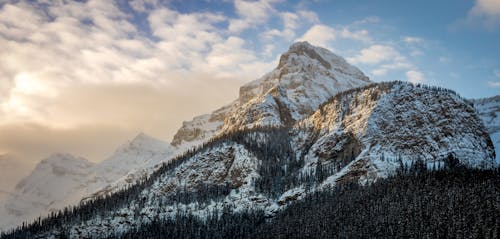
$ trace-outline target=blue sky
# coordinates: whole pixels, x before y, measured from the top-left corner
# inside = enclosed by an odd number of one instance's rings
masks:
[[[463,0],[433,1],[397,1],[382,0],[378,1],[294,1],[278,2],[272,6],[279,12],[296,12],[302,10],[311,11],[317,15],[318,23],[337,29],[348,27],[351,31],[362,30],[368,31],[371,42],[354,42],[349,39],[338,39],[329,41],[325,47],[332,48],[337,53],[347,58],[352,57],[356,52],[375,44],[389,46],[395,49],[413,65],[415,70],[421,73],[423,83],[442,86],[453,89],[467,97],[475,98],[495,95],[500,92],[500,53],[500,9],[500,1],[470,1]],[[233,2],[206,2],[202,4],[198,1],[178,1],[171,4],[172,8],[185,13],[201,11],[219,12],[229,17],[237,17]],[[258,37],[267,29],[279,29],[284,27],[282,20],[275,15],[263,24],[246,30],[239,35],[248,41],[257,50],[267,43]],[[354,63],[363,70],[375,81],[400,80],[408,79],[406,73],[408,69],[389,70],[385,75],[373,74],[379,64]],[[297,39],[292,37],[287,39],[272,39],[276,42],[272,57],[286,50],[287,46]],[[297,37],[306,32],[313,24],[305,24],[294,30]],[[472,13],[482,4],[489,8],[497,8],[491,12]]]
[[[28,157],[39,157],[51,151],[69,151],[98,161],[117,145],[141,131],[169,141],[182,122],[202,113],[207,113],[235,99],[242,84],[258,78],[275,67],[280,56],[293,42],[305,40],[333,51],[358,67],[374,81],[405,80],[450,88],[469,98],[489,97],[500,94],[500,0],[390,1],[386,0],[342,1],[226,0],[222,1],[98,0],[74,1],[26,0],[0,0],[0,152],[33,152]]]

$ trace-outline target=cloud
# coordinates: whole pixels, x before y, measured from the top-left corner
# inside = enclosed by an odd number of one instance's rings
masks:
[[[157,0],[133,0],[129,2],[130,7],[134,10],[141,13],[147,12],[155,8],[158,8],[159,6],[159,1]]]
[[[318,23],[319,19],[315,13],[310,11],[301,10],[297,12],[282,12],[278,14],[281,19],[283,23],[283,27],[281,30],[274,28],[267,30],[263,32],[262,37],[267,40],[270,41],[274,40],[274,38],[280,38],[289,41],[293,40],[296,36],[297,28],[307,24]]]
[[[272,14],[276,11],[272,5],[276,3],[281,1],[277,0],[261,0],[255,1],[235,0],[234,5],[236,12],[239,18],[229,20],[229,28],[228,28],[230,32],[237,33],[247,29],[255,27],[266,22]]]
[[[371,38],[367,30],[351,30],[347,27],[343,27],[339,29],[334,28],[326,25],[320,24],[315,24],[308,29],[302,36],[297,39],[297,41],[307,41],[313,44],[325,47],[328,47],[332,42],[338,38],[345,39],[349,39],[358,41],[363,42],[370,42]]]
[[[496,77],[499,78],[500,78],[500,70],[494,70],[494,72],[493,72]]]
[[[423,73],[419,71],[415,70],[410,70],[406,72],[406,76],[408,81],[415,84],[417,83],[421,83],[425,82]]]
[[[400,56],[399,52],[392,47],[391,46],[375,44],[367,48],[361,50],[360,54],[354,57],[347,59],[351,62],[355,64],[360,63],[367,64],[371,64],[371,65],[380,63],[385,62]]]
[[[274,59],[269,61],[261,59],[259,49],[251,49],[249,43],[228,31],[230,19],[220,13],[202,12],[181,13],[151,0],[133,1],[129,3],[133,11],[125,12],[116,1],[89,0],[85,2],[71,1],[64,2],[50,1],[39,6],[22,2],[6,3],[0,7],[0,99],[0,128],[21,128],[25,125],[34,125],[46,129],[18,135],[28,141],[34,136],[33,144],[9,146],[7,135],[16,135],[14,131],[10,131],[0,144],[5,150],[33,152],[26,156],[41,158],[54,149],[82,155],[88,149],[92,160],[101,160],[105,152],[87,147],[88,142],[102,143],[110,151],[116,146],[105,142],[121,142],[139,132],[143,131],[168,141],[182,121],[236,99],[239,85],[263,74],[272,68]],[[59,138],[61,147],[46,146],[47,151],[31,149],[36,146],[35,141],[44,146],[43,140],[36,136],[73,129],[80,133],[86,128],[95,126],[104,133],[109,132],[109,137],[103,137],[96,133],[88,136],[93,138],[81,143],[80,149],[76,150],[77,141],[70,147],[64,147],[67,137],[54,137],[54,146]],[[133,21],[134,11],[147,17],[144,22],[146,28]],[[257,16],[258,12],[240,13],[245,18],[250,18],[250,14]],[[313,13],[296,13],[314,19]],[[288,19],[288,24],[292,24],[294,19]],[[275,1],[263,1],[264,5]],[[81,137],[76,132],[73,137]]]
[[[412,44],[418,44],[423,42],[423,39],[418,37],[407,36],[406,38],[405,36],[403,40],[407,43]]]
[[[377,16],[370,16],[363,19],[354,22],[350,25],[356,25],[373,24],[378,23],[380,22],[380,18]]]
[[[467,15],[464,19],[460,19],[453,24],[452,23],[451,29],[454,30],[465,27],[466,28],[476,29],[479,27],[490,31],[496,29],[500,24],[500,1],[496,0],[475,0],[473,7],[468,11]]]
[[[500,87],[500,81],[489,81],[488,84],[492,87]]]
[[[496,0],[476,0],[475,4],[471,10],[470,9],[470,14],[477,15],[484,15],[490,17],[496,17],[500,16],[500,2]]]
[[[372,70],[372,74],[376,76],[382,76],[389,72],[390,71],[396,70],[413,69],[414,67],[413,65],[406,60],[407,59],[401,56],[398,56],[391,60],[393,61],[385,64],[378,65],[376,69]]]

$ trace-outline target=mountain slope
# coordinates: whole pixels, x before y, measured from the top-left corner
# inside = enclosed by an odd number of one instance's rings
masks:
[[[274,70],[258,79],[242,86],[239,92],[239,98],[230,104],[219,109],[210,114],[199,116],[188,122],[184,122],[182,127],[173,138],[172,145],[178,146],[182,143],[188,144],[192,142],[200,143],[215,135],[234,130],[256,127],[269,126],[280,126],[289,125],[301,119],[316,110],[318,106],[337,93],[346,90],[370,83],[369,79],[357,68],[349,64],[342,58],[323,48],[310,45],[306,42],[297,42],[290,47],[288,51],[281,55],[278,66]]]
[[[85,191],[73,189],[71,191],[80,192],[70,196],[65,195],[54,195],[58,200],[63,201],[68,205],[77,203],[79,199],[90,200],[94,197],[118,190],[147,175],[151,172],[155,165],[168,160],[176,154],[181,153],[208,140],[215,135],[220,135],[230,131],[247,128],[267,126],[282,126],[289,125],[316,110],[319,105],[338,92],[369,83],[368,78],[357,68],[348,64],[345,60],[323,48],[313,46],[306,42],[300,42],[291,46],[289,50],[281,56],[280,62],[276,69],[262,77],[241,87],[239,99],[209,114],[199,116],[188,122],[184,122],[174,137],[171,143],[173,148],[166,147],[163,142],[159,143],[147,136],[140,135],[130,144],[126,144],[116,151],[114,155],[93,167],[93,172],[90,177],[80,179],[86,182]],[[33,210],[41,213],[46,212],[44,208]],[[41,191],[45,187],[51,185],[39,185]],[[72,200],[65,200],[68,196]],[[53,177],[50,173],[47,177]]]
[[[11,195],[7,197],[4,208],[5,213],[0,220],[0,228],[6,229],[25,221],[29,221],[39,216],[45,216],[51,212],[60,210],[69,205],[77,205],[81,200],[86,198],[90,195],[111,192],[132,183],[141,178],[149,172],[154,170],[154,166],[169,158],[172,152],[169,144],[141,133],[132,140],[124,144],[116,150],[112,156],[97,164],[91,163],[85,159],[66,154],[55,154],[41,161],[27,177],[20,181]]]
[[[495,147],[497,153],[496,157],[496,161],[499,166],[500,164],[500,95],[492,97],[483,99],[474,100],[474,105],[477,111],[489,133]]]
[[[85,159],[76,157],[69,154],[53,154],[39,163],[30,175],[23,179],[17,184],[15,189],[6,202],[5,207],[7,214],[2,217],[2,224],[6,226],[18,224],[25,220],[32,220],[39,216],[43,216],[50,212],[56,211],[68,205],[68,201],[79,201],[78,197],[72,199],[72,195],[81,195],[85,193],[85,186],[87,183],[87,178],[91,175],[93,164]]]
[[[205,218],[218,211],[241,212],[249,209],[262,210],[268,216],[272,216],[291,203],[318,191],[326,190],[330,187],[351,182],[369,183],[396,173],[400,167],[419,167],[436,168],[451,167],[456,163],[477,168],[490,168],[495,166],[493,145],[482,123],[471,104],[451,91],[399,82],[374,84],[340,93],[325,103],[314,113],[289,127],[262,127],[241,131],[232,131],[209,141],[203,148],[185,155],[163,166],[137,188],[117,195],[127,195],[108,199],[123,202],[108,209],[99,209],[99,216],[92,216],[87,220],[64,226],[64,230],[74,237],[84,237],[92,235],[110,235],[124,232],[156,219],[175,218],[180,213]]]
[[[90,176],[89,197],[84,200],[87,210],[83,222],[71,220],[62,228],[75,237],[121,233],[156,219],[173,218],[183,214],[206,218],[217,212],[242,212],[251,208],[263,211],[268,218],[291,203],[301,199],[312,193],[350,182],[370,183],[395,173],[401,167],[416,167],[441,168],[457,163],[476,168],[490,168],[494,166],[495,151],[487,132],[470,103],[449,90],[398,82],[373,84],[359,70],[327,50],[302,42],[292,45],[287,53],[283,54],[277,68],[261,78],[242,87],[238,100],[209,114],[196,117],[191,122],[185,122],[172,141],[173,148],[143,135],[116,151],[114,156],[93,167],[95,172]],[[185,150],[203,144],[197,151]],[[135,180],[140,180],[139,184],[127,189]],[[186,152],[171,161],[172,155]],[[59,229],[47,233],[57,233]],[[105,205],[99,204],[107,199]]]

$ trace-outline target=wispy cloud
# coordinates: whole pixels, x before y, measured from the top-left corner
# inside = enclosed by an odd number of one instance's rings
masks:
[[[475,29],[480,28],[492,31],[493,30],[497,29],[498,26],[500,26],[500,1],[496,0],[476,0],[473,6],[468,12],[464,19],[460,19],[450,26],[452,30],[456,30],[460,28],[468,28]]]
[[[489,86],[494,87],[500,87],[500,81],[490,81],[488,82]]]
[[[370,64],[376,64],[389,61],[394,58],[400,56],[399,52],[392,47],[385,45],[376,44],[361,50],[360,54],[349,59],[349,61],[355,64],[359,63]]]
[[[411,44],[415,44],[422,43],[423,41],[423,39],[418,37],[408,36],[404,37],[403,40],[407,43]]]
[[[352,30],[348,27],[342,27],[338,29],[333,27],[321,24],[315,24],[308,29],[302,36],[297,39],[297,41],[307,41],[314,44],[327,47],[330,46],[333,41],[337,39],[348,39],[363,42],[371,42],[371,37],[368,31],[364,29],[358,30]]]

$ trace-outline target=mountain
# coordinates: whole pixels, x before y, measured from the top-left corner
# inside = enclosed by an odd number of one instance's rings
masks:
[[[497,153],[496,157],[496,161],[499,166],[500,164],[500,95],[498,95],[493,97],[481,99],[474,100],[474,105],[477,111],[489,133],[495,147]]]
[[[12,182],[17,182],[23,178],[24,176],[28,175],[33,166],[33,165],[25,160],[14,155],[4,154],[0,156],[0,171],[1,169],[0,178],[0,215],[6,215],[4,204],[7,199],[15,189],[15,184]]]
[[[265,126],[227,132],[209,140],[202,147],[184,154],[161,166],[147,178],[128,189],[89,202],[80,210],[55,219],[49,219],[47,223],[65,220],[66,224],[41,232],[43,236],[68,234],[72,237],[107,236],[119,235],[152,222],[192,215],[197,218],[217,218],[218,213],[246,213],[250,210],[263,213],[266,217],[271,218],[294,202],[341,185],[348,185],[352,183],[369,184],[396,174],[403,169],[418,172],[427,169],[457,168],[461,167],[486,169],[495,167],[495,154],[492,142],[472,104],[449,90],[400,82],[376,83],[341,92],[322,104],[315,112],[291,125],[275,127]]]
[[[45,216],[51,212],[59,210],[69,205],[76,205],[83,199],[90,197],[94,194],[107,193],[132,183],[144,176],[149,171],[154,170],[154,166],[167,159],[172,153],[171,146],[167,143],[141,133],[132,140],[122,145],[108,158],[97,164],[90,162],[83,158],[61,153],[55,154],[41,161],[29,175],[21,181],[7,198],[4,208],[5,213],[0,220],[0,228],[5,229],[18,224],[24,221],[31,220],[39,216]]]
[[[251,209],[263,212],[269,218],[292,203],[313,194],[341,185],[352,183],[369,184],[394,174],[403,168],[431,168],[438,169],[462,166],[477,168],[491,168],[495,166],[495,152],[489,135],[472,104],[449,90],[400,82],[373,83],[359,70],[326,49],[313,46],[306,42],[298,42],[282,55],[276,69],[260,78],[241,87],[238,99],[214,112],[196,117],[192,121],[184,122],[169,146],[165,143],[155,144],[153,139],[141,135],[137,137],[139,143],[130,143],[117,150],[112,157],[93,167],[92,188],[96,190],[83,200],[81,209],[75,212],[81,220],[75,219],[71,213],[61,216],[65,223],[43,232],[43,237],[64,232],[76,237],[101,236],[120,234],[154,221],[188,215],[207,219],[221,212],[242,213]],[[130,162],[130,167],[121,165],[121,161]]]
[[[209,114],[199,116],[188,122],[184,122],[182,126],[175,135],[172,141],[172,146],[179,147],[183,144],[193,146],[205,141],[215,135],[234,130],[266,126],[280,126],[289,125],[299,120],[313,112],[324,102],[339,92],[370,83],[369,79],[357,68],[349,64],[342,58],[324,48],[313,46],[307,42],[297,42],[291,46],[287,52],[281,55],[277,68],[260,78],[246,84],[240,88],[238,99],[227,105]]]
[[[93,164],[84,158],[76,157],[69,154],[53,154],[39,163],[30,175],[20,181],[7,200],[5,206],[7,214],[2,217],[2,226],[15,225],[20,223],[25,220],[31,220],[39,216],[64,208],[70,202],[79,200],[78,196],[72,199],[71,195],[79,195],[83,194],[87,183],[87,178],[91,175]]]
[[[0,169],[2,169],[2,173],[0,175],[0,206],[5,196],[6,196],[14,189],[14,185],[12,185],[12,182],[19,181],[23,176],[28,174],[32,166],[30,163],[14,155],[8,154],[0,155]]]

